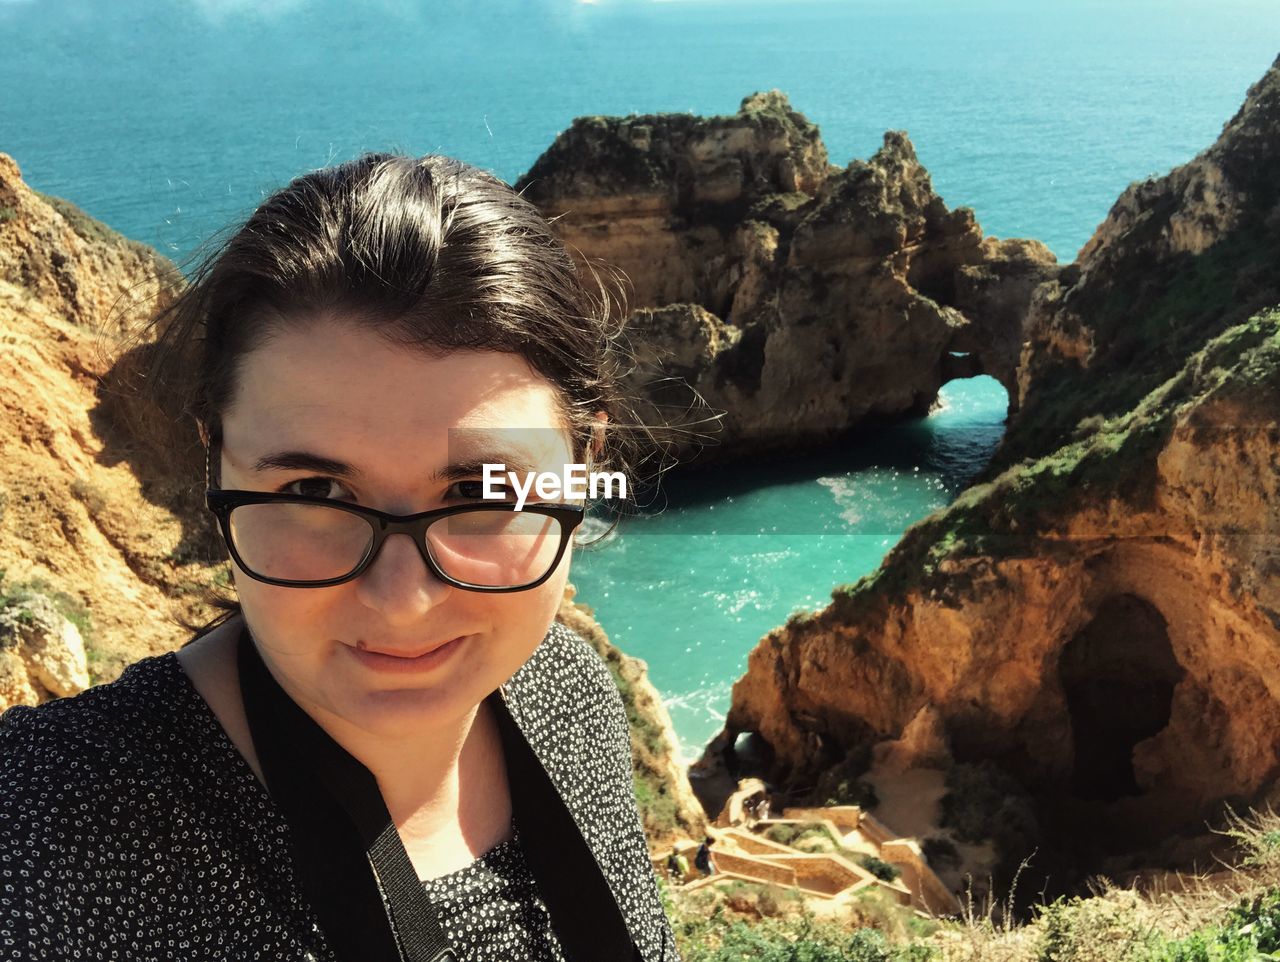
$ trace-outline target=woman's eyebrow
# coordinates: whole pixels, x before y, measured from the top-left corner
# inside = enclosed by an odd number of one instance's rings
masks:
[[[433,480],[453,481],[473,478],[484,475],[486,465],[502,465],[504,472],[514,471],[525,475],[537,469],[528,466],[531,459],[515,453],[503,453],[499,452],[481,457],[470,457],[453,462],[433,475]]]
[[[353,466],[341,461],[305,451],[286,451],[266,455],[257,459],[253,464],[254,471],[314,471],[320,474],[347,479],[359,478],[361,472]],[[527,474],[538,469],[531,466],[533,460],[524,453],[512,452],[490,453],[458,460],[431,474],[431,481],[453,481],[483,476],[486,465],[505,465],[504,470]]]
[[[305,451],[286,451],[259,457],[252,466],[255,471],[283,470],[287,471],[306,470],[342,478],[356,478],[360,473],[357,469],[343,462]]]

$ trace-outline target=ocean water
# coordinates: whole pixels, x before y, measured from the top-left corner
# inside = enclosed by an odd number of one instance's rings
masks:
[[[759,468],[746,475],[737,467],[701,472],[665,486],[666,508],[652,517],[624,520],[617,532],[575,556],[572,578],[582,601],[589,603],[614,641],[648,662],[651,679],[662,693],[687,757],[696,757],[702,745],[721,729],[733,682],[743,673],[751,646],[794,611],[818,609],[830,601],[831,588],[874,570],[902,532],[913,522],[948,504],[976,471],[988,461],[1003,432],[1007,396],[1002,386],[990,377],[949,382],[930,416],[860,437],[857,444]]]
[[[1126,184],[1183,163],[1209,144],[1280,50],[1279,0],[1077,0],[1057,2],[930,0],[474,0],[343,2],[335,0],[0,0],[0,150],[15,156],[32,186],[70,199],[120,231],[186,263],[270,191],[300,173],[371,150],[451,153],[513,182],[576,115],[675,111],[728,114],[752,91],[777,88],[820,127],[832,161],[842,164],[875,152],[886,129],[906,129],[947,203],[972,206],[989,235],[1037,237],[1070,261]],[[752,645],[796,608],[821,606],[832,588],[873,569],[907,525],[948,502],[989,457],[1003,429],[1005,393],[988,378],[948,384],[941,408],[928,418],[868,437],[842,451],[672,487],[670,509],[658,518],[633,522],[606,543],[575,558],[574,581],[617,641],[648,661],[689,755],[717,730]],[[780,516],[801,521],[771,531]]]

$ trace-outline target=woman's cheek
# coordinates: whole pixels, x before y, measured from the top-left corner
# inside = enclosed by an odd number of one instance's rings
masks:
[[[295,662],[317,652],[331,640],[325,595],[334,589],[297,589],[263,584],[238,572],[234,577],[236,588],[245,618],[259,644],[277,657],[278,662],[284,659]]]
[[[556,616],[562,603],[570,569],[567,551],[566,556],[551,577],[542,586],[528,593],[530,606],[522,623],[534,626],[533,637],[525,653],[526,661],[537,647]]]

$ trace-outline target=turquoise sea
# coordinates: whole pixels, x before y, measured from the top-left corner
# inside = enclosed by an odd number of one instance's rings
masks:
[[[948,204],[972,206],[988,234],[1036,237],[1070,261],[1126,184],[1183,163],[1209,144],[1280,50],[1280,0],[1047,0],[669,0],[347,1],[335,0],[0,0],[0,149],[16,158],[33,187],[68,198],[121,231],[186,263],[205,241],[297,173],[371,150],[451,153],[513,182],[576,115],[658,112],[732,113],[747,93],[776,87],[820,127],[834,163],[874,153],[885,129],[906,129]],[[832,586],[872,570],[908,524],[947,503],[986,461],[1002,433],[1006,397],[994,380],[949,383],[934,414],[807,459],[673,485],[666,514],[636,523],[576,559],[573,579],[616,642],[648,661],[689,755],[717,730],[752,645],[793,610],[825,604]]]

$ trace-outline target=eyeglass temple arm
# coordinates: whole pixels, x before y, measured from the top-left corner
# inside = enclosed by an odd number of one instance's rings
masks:
[[[215,451],[220,455],[220,432],[209,433],[205,427],[201,424],[201,433],[204,437],[206,450],[205,469],[206,490],[214,490],[220,486],[220,456],[218,459],[218,469],[215,476],[214,466],[215,456]]]

